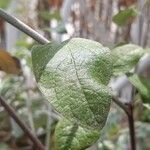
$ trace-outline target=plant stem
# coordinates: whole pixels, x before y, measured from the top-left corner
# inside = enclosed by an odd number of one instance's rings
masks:
[[[28,113],[27,113],[29,124],[31,128],[33,133],[35,134],[36,133],[35,128],[33,116],[32,107],[31,92],[31,87],[29,81],[29,80],[31,77],[31,75],[28,75],[28,74],[24,72],[23,74],[24,74],[23,78],[24,76],[24,83],[25,83],[27,88],[26,93],[27,91],[27,97],[29,97],[25,99],[27,110]]]
[[[121,108],[122,108],[127,115],[131,114],[130,113],[127,107],[126,108],[126,104],[125,106],[121,101],[121,99],[116,96],[113,96],[112,100]]]
[[[45,146],[46,148],[44,149],[49,150],[50,150],[51,145],[50,147],[50,142],[51,138],[50,140],[51,128],[51,122],[52,122],[50,117],[48,115],[47,121],[46,134],[46,139],[45,144],[46,142]]]
[[[136,150],[136,144],[135,129],[134,122],[133,109],[133,105],[131,104],[127,104],[128,108],[128,110],[131,112],[127,115],[128,117],[129,130],[130,136],[130,140],[131,150]]]
[[[112,101],[113,99],[113,103],[114,101],[119,107],[123,109],[126,114],[128,118],[129,132],[130,138],[130,142],[131,150],[136,150],[136,144],[135,129],[134,122],[133,109],[133,105],[132,103],[124,104],[120,101],[122,100],[116,96],[113,96]]]
[[[32,111],[32,103],[30,97],[31,97],[30,94],[31,96],[30,91],[29,89],[27,92],[28,99],[26,99],[26,105],[28,113],[28,115],[27,113],[28,117],[29,123],[33,133],[35,134],[36,133],[35,128],[33,116]]]
[[[51,136],[50,138],[51,133],[52,119],[48,113],[47,118],[47,124],[46,131],[46,135],[45,148],[46,146],[45,150],[51,150],[51,145],[50,144]],[[48,101],[46,101],[46,104],[45,104],[49,113],[53,113],[50,111],[52,111],[49,105],[48,106]]]
[[[7,112],[16,122],[21,128],[25,133],[26,134],[27,134],[30,139],[34,144],[34,145],[37,149],[38,150],[43,150],[45,149],[43,145],[41,143],[39,139],[35,136],[33,134],[30,129],[26,126],[24,122],[21,121],[21,120],[17,115],[14,110],[10,105],[9,107],[9,103],[8,105],[2,97],[0,97],[0,102],[3,107],[4,107]]]
[[[45,44],[51,42],[45,38],[34,30],[19,20],[6,12],[2,9],[0,7],[0,17],[1,17],[6,21],[17,28],[18,29],[31,37],[39,43],[41,44]]]

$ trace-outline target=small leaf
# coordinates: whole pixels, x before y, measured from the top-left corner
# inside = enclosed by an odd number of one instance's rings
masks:
[[[22,72],[20,62],[18,58],[12,56],[7,52],[4,50],[0,49],[0,70],[1,70],[9,74],[14,74],[18,75],[22,74]]]
[[[143,102],[143,106],[149,111],[150,111],[150,104],[144,103]]]
[[[54,29],[57,33],[62,34],[67,33],[67,31],[64,24],[63,23],[59,23],[55,29]]]
[[[150,103],[150,78],[147,79],[141,76],[139,76],[135,74],[131,75],[128,75],[129,81],[136,87],[140,94],[142,98],[143,102],[148,103]]]
[[[16,42],[16,46],[20,47],[31,48],[32,45],[33,47],[33,43],[29,43],[27,40],[23,39],[24,40],[19,40]]]
[[[41,17],[45,20],[49,20],[48,21],[52,19],[60,20],[61,19],[60,12],[57,10],[53,12],[43,11],[39,13]]]
[[[116,14],[113,18],[113,20],[117,25],[122,26],[127,24],[130,20],[131,19],[137,16],[138,12],[137,14],[137,9],[136,8],[132,6],[133,7],[128,8],[124,10],[122,10]]]
[[[127,45],[120,46],[113,49],[112,51],[113,67],[114,67],[113,70],[114,74],[116,75],[129,72],[130,70],[134,68],[134,66],[138,63],[139,59],[143,56],[144,52],[144,50],[140,47],[136,45],[130,44],[125,44]]]
[[[55,133],[56,141],[56,149],[59,150],[83,150],[89,147],[95,143],[98,139],[100,135],[100,133],[96,131],[92,130],[85,129],[81,127],[76,124],[73,124],[67,120],[61,120],[56,127]]]
[[[103,47],[100,43],[85,39],[79,38],[74,38],[64,42],[62,44],[50,43],[43,46],[37,46],[33,48],[32,53],[33,70],[37,80],[39,87],[42,92],[55,108],[66,117],[71,120],[79,123],[80,125],[93,128],[100,129],[105,125],[105,123],[109,109],[111,100],[111,94],[110,90],[107,86],[108,83],[112,74],[112,64],[110,52],[108,48]]]
[[[67,33],[67,31],[64,24],[62,23],[60,23],[56,26],[58,27],[52,28],[44,28],[43,30],[50,33],[53,31],[58,33],[61,34]]]

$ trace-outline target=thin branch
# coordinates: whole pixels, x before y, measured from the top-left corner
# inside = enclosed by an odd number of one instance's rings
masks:
[[[116,96],[113,96],[112,98],[113,102],[114,102],[121,108],[122,108],[127,115],[130,115],[130,113],[128,109],[128,107],[126,107],[126,105],[121,102],[121,99]]]
[[[50,147],[50,143],[51,137],[50,138],[51,132],[51,124],[52,122],[50,117],[48,115],[47,119],[47,123],[46,132],[46,137],[45,144],[46,142],[45,146],[46,148],[44,149],[49,150],[51,146]]]
[[[116,96],[113,96],[112,101],[113,99],[113,103],[114,101],[119,107],[123,109],[126,114],[128,118],[129,133],[130,137],[130,142],[131,150],[136,150],[136,144],[135,129],[134,123],[133,108],[133,104],[131,103],[124,104],[121,102],[122,100]]]
[[[32,107],[31,93],[31,89],[29,85],[28,86],[29,78],[31,78],[31,76],[26,74],[25,72],[24,74],[24,81],[26,85],[27,89],[27,91],[26,89],[28,99],[25,99],[27,109],[28,113],[27,115],[28,117],[29,124],[31,128],[33,133],[35,134],[36,133],[35,128],[33,116]]]
[[[133,109],[133,105],[131,104],[126,105],[128,106],[128,111],[129,109],[130,113],[128,116],[128,123],[129,127],[130,139],[131,150],[136,150],[136,144],[135,129],[134,122]]]
[[[28,99],[24,100],[26,101],[26,105],[28,113],[28,115],[27,113],[28,117],[29,123],[33,133],[35,134],[36,133],[35,128],[33,116],[32,109],[32,102],[30,98],[31,97],[30,94],[31,96],[30,91],[29,89],[27,92]]]
[[[46,133],[46,137],[45,144],[46,142],[45,146],[46,148],[44,149],[49,150],[51,149],[50,141],[51,139],[50,135],[51,135],[52,120],[52,119],[49,115],[48,113],[47,118],[47,122]],[[48,101],[45,101],[45,104],[47,108],[47,111],[50,113],[52,113],[52,111],[48,103]]]
[[[9,14],[2,9],[0,7],[0,17],[1,17],[6,21],[17,28],[18,29],[20,30],[31,37],[39,43],[41,44],[45,44],[51,42],[45,38],[34,30],[19,20],[13,16]]]
[[[25,133],[26,134],[27,134],[30,139],[34,144],[35,147],[39,150],[43,150],[45,149],[43,145],[41,143],[39,139],[38,141],[38,138],[32,134],[31,130],[26,126],[24,122],[21,121],[21,120],[17,115],[12,107],[8,105],[2,97],[0,97],[0,102],[3,107],[4,107],[7,112],[16,122],[21,128]]]

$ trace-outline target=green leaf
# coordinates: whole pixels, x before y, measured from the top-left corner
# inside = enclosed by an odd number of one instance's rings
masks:
[[[42,92],[55,108],[66,117],[71,120],[77,122],[83,126],[101,129],[105,124],[109,109],[111,100],[111,94],[110,89],[106,86],[108,83],[112,74],[112,64],[110,52],[108,48],[103,47],[100,43],[85,39],[79,38],[74,38],[64,42],[62,44],[50,43],[43,46],[37,46],[33,48],[32,53],[33,70],[37,80],[39,87]]]
[[[136,75],[138,74],[134,74],[132,75],[128,75],[129,81],[136,87],[140,94],[142,98],[143,102],[148,103],[150,103],[150,78],[147,79],[141,76]]]
[[[137,10],[138,9],[134,6],[131,7],[124,10],[122,10],[116,14],[113,18],[113,23],[114,21],[117,25],[122,26],[127,24],[131,18],[136,17],[138,13]]]
[[[16,46],[20,47],[31,48],[31,47],[33,44],[26,41],[28,40],[23,39],[24,40],[19,40],[16,42]]]
[[[43,30],[50,33],[53,31],[58,33],[61,34],[67,33],[67,31],[64,24],[62,23],[60,23],[56,26],[58,27],[52,28],[44,28]]]
[[[0,143],[0,150],[8,150],[10,148],[4,143]]]
[[[9,0],[1,0],[0,3],[0,8],[6,9],[11,1]]]
[[[81,127],[76,124],[73,124],[67,120],[61,120],[56,127],[55,133],[56,139],[56,149],[59,150],[83,150],[89,147],[97,141],[100,135],[100,133],[96,131],[92,130],[85,129]]]
[[[148,54],[150,54],[150,47],[146,47],[148,48],[145,48],[145,52]]]
[[[57,33],[62,34],[67,33],[67,31],[64,24],[63,23],[59,23],[55,29],[54,29]]]
[[[144,103],[143,105],[146,109],[150,111],[150,104]]]
[[[56,43],[49,43],[51,44],[47,44],[43,46],[44,45],[38,45],[33,47],[32,54],[33,70],[37,81],[39,81],[42,73],[43,73],[44,70],[47,64],[52,57],[53,59],[53,57],[60,48],[61,50],[61,46],[62,48],[64,44],[65,46],[65,43],[61,45],[60,45]]]
[[[60,20],[61,19],[60,12],[57,10],[52,12],[47,11],[43,11],[39,13],[40,15],[43,19],[48,21],[52,19]]]
[[[140,47],[136,45],[131,44],[127,44],[122,46],[117,47],[112,50],[113,67],[113,72],[115,75],[122,74],[129,72],[130,70],[134,68],[134,66],[138,63],[139,59],[143,56],[144,52],[144,50]]]

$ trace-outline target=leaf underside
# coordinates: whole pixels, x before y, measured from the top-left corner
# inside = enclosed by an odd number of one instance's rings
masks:
[[[110,52],[108,48],[103,47],[100,43],[85,39],[78,38],[74,38],[60,44],[52,43],[42,46],[37,46],[33,48],[32,52],[32,56],[33,68],[39,87],[42,92],[50,102],[56,109],[59,112],[67,118],[72,121],[74,121],[83,126],[87,127],[91,127],[96,129],[100,129],[104,126],[108,113],[110,105],[111,99],[111,94],[110,90],[107,86],[108,83],[112,74],[112,64]]]
[[[128,76],[129,81],[136,87],[140,94],[144,103],[150,103],[150,78],[145,78],[141,76],[136,75],[138,74],[135,74]]]
[[[92,130],[88,130],[81,127],[76,124],[72,124],[72,123],[65,119],[64,119],[60,121],[59,121],[58,125],[57,125],[55,130],[56,144],[56,149],[59,150],[83,150],[89,147],[97,141],[100,135],[100,133],[96,131]]]
[[[125,44],[127,45],[120,46],[113,49],[111,55],[112,53],[113,65],[113,72],[116,76],[117,75],[123,74],[128,72],[135,67],[135,66],[138,62],[141,57],[143,56],[144,52],[144,50],[139,46],[132,44]]]

